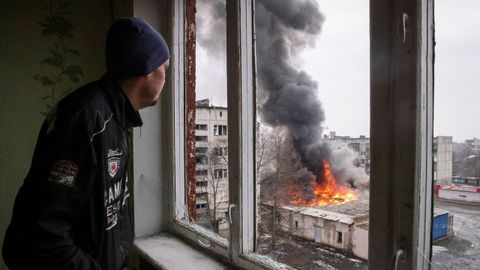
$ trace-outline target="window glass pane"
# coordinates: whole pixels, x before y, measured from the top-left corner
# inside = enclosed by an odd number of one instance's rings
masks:
[[[369,0],[326,0],[268,1],[256,0],[256,18],[258,83],[257,102],[258,110],[256,152],[256,172],[259,216],[256,252],[263,254],[300,269],[366,269],[368,252],[368,210],[370,159],[369,120],[369,87]]]
[[[434,204],[434,212],[432,222],[432,269],[480,269],[480,225],[480,138],[480,129],[475,111],[480,95],[478,89],[478,62],[480,62],[480,37],[477,33],[480,26],[480,2],[475,0],[440,0],[435,2],[435,56],[434,133],[433,158]]]
[[[228,114],[227,110],[226,73],[226,10],[225,1],[217,0],[196,1],[196,85],[195,92],[196,96],[195,125],[195,150],[196,159],[195,170],[188,170],[189,173],[195,172],[196,206],[195,222],[225,238],[229,235],[229,224],[227,216],[229,198],[228,189],[228,157],[227,153],[228,145],[227,126]]]

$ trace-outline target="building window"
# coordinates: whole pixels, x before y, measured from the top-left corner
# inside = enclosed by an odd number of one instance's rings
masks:
[[[295,230],[298,230],[298,221],[293,222],[295,223]]]
[[[208,187],[208,181],[197,181],[196,184],[197,187]]]
[[[360,144],[358,143],[350,143],[348,146],[356,152],[358,152],[356,153],[360,152]]]
[[[207,176],[208,174],[208,170],[196,170],[196,176]]]
[[[220,111],[219,114],[220,117],[222,117],[222,111]]]
[[[196,130],[208,130],[208,126],[205,124],[196,124],[195,127]]]
[[[208,136],[195,136],[195,140],[198,142],[208,142]]]
[[[196,205],[196,209],[208,209],[208,204],[206,203],[201,203],[203,204],[198,204]]]
[[[196,149],[196,153],[199,154],[203,154],[207,153],[208,149],[207,147],[197,147]]]
[[[225,125],[214,125],[214,135],[216,136],[220,136],[227,135],[227,126]]]
[[[342,244],[343,242],[343,234],[342,232],[338,232],[337,230],[336,239],[336,243],[338,244]]]
[[[214,147],[214,151],[213,152],[215,156],[226,156],[228,151],[228,148],[226,147]]]
[[[208,193],[206,192],[199,192],[201,193],[197,193],[197,197],[198,199],[207,200],[208,198]]]
[[[228,170],[226,169],[215,169],[214,174],[214,178],[217,179],[226,179],[228,176]]]
[[[208,163],[208,159],[207,155],[202,154],[198,154],[197,156],[196,154],[196,164],[199,165],[207,165]]]

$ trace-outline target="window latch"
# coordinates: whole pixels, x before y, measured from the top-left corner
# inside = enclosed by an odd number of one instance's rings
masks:
[[[401,36],[401,44],[405,44],[407,32],[408,32],[408,23],[409,17],[407,13],[403,12],[402,11],[401,20]]]
[[[232,223],[232,216],[231,214],[232,208],[236,206],[235,204],[229,204],[228,208],[229,222],[231,225]]]

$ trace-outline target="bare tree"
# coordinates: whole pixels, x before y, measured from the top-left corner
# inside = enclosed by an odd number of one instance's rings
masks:
[[[197,186],[201,192],[197,192],[198,198],[206,201],[208,206],[205,212],[203,212],[204,216],[215,233],[219,233],[219,223],[225,219],[226,207],[228,207],[228,160],[227,145],[226,143],[216,142],[208,147],[205,153],[202,153],[204,160],[197,163]],[[203,173],[198,173],[203,171]]]
[[[299,182],[306,182],[305,184],[309,185],[309,179],[313,179],[311,173],[306,170],[300,161],[300,158],[294,148],[291,140],[287,131],[278,127],[265,134],[261,134],[257,137],[261,138],[257,144],[257,176],[260,186],[260,211],[262,211],[262,225],[265,231],[271,235],[270,250],[276,249],[277,232],[281,229],[282,223],[282,217],[279,213],[278,209],[280,205],[289,204],[296,196],[296,192],[301,192]]]

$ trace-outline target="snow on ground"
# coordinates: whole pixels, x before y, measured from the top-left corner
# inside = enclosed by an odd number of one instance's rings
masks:
[[[454,236],[451,238],[444,239],[434,243],[432,257],[432,270],[448,270],[452,269],[471,270],[476,270],[480,269],[480,225],[480,206],[476,205],[468,205],[442,201],[435,201],[435,207],[450,211],[454,215],[453,224]]]
[[[349,260],[355,263],[362,263],[362,261],[357,259],[352,258],[348,258]]]
[[[442,252],[448,251],[448,249],[442,246],[434,246],[436,245],[432,246],[432,252],[433,256],[434,256],[439,253]]]
[[[320,267],[320,269],[331,270],[336,270],[336,268],[322,261],[313,261],[313,262],[315,265]]]

